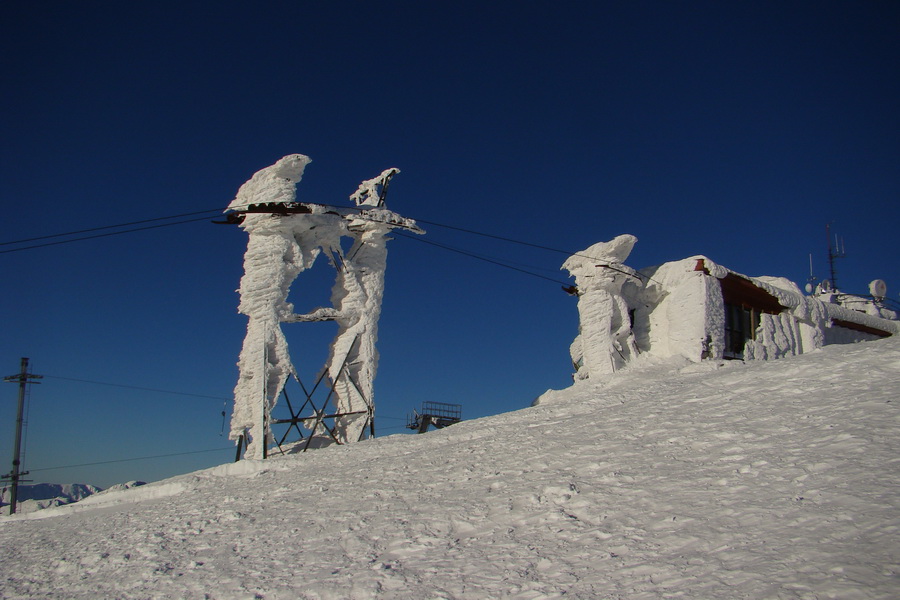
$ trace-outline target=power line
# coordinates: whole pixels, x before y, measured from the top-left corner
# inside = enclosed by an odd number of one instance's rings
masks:
[[[46,379],[53,379],[91,384],[153,392],[217,400],[230,401],[234,399],[231,397],[225,397],[193,393],[131,385],[114,383],[83,379],[49,375],[42,375]],[[401,421],[405,421],[407,418],[383,415],[379,415],[378,419],[385,419]]]
[[[169,390],[130,385],[112,383],[90,380],[64,377],[58,376],[46,375],[43,377],[47,378],[85,383],[99,385],[146,391],[194,397],[219,400],[231,400],[232,398],[208,395]]]
[[[457,231],[517,244],[554,252],[569,256],[577,254],[577,253],[515,239],[455,226],[448,225],[431,221],[415,219],[417,223],[423,223]]]
[[[62,233],[52,234],[4,242],[0,242],[0,246],[20,244],[36,241],[76,235],[98,231],[128,227],[141,224],[168,220],[197,215],[207,215],[202,217],[169,223],[165,223],[147,227],[139,227],[93,236],[88,236],[46,244],[42,244],[1,251],[0,253],[37,248],[47,246],[128,233],[161,227],[205,220],[210,217],[212,213],[220,214],[229,208],[216,208],[167,216],[96,227]],[[559,253],[569,256],[577,253],[493,234],[421,219],[413,219],[415,221],[448,229],[522,245]],[[361,207],[346,207],[329,204],[320,204],[324,207],[363,211]]]
[[[0,253],[4,253],[43,247],[47,246],[128,233],[162,227],[205,220],[231,209],[249,208],[250,204],[231,207],[210,209],[128,222],[60,233],[21,239],[12,241],[0,242],[0,246],[22,244],[34,241],[65,237],[98,231],[130,227],[141,224],[175,219],[197,215],[207,215],[203,217],[146,227],[135,227],[130,229],[98,235],[81,237],[47,244],[40,244],[8,250],[0,251]],[[340,208],[339,206],[323,204],[322,206]],[[355,207],[350,207],[350,209],[362,210]]]
[[[117,235],[187,223],[195,222],[208,219],[211,212],[221,212],[221,209],[209,210],[170,216],[86,229],[64,233],[28,238],[20,240],[0,243],[0,246],[17,244],[46,239],[50,239],[90,232],[129,226],[144,223],[165,220],[197,214],[204,214],[208,216],[179,221],[132,228],[69,239],[0,250],[0,254],[64,244],[68,243]],[[566,286],[571,283],[555,279],[524,269],[470,252],[428,240],[405,235],[396,231],[396,235],[409,238],[499,266]],[[495,235],[437,223],[429,221],[422,222],[455,230],[509,242],[566,254],[572,254],[565,251]],[[150,390],[171,393],[164,390]]]
[[[149,456],[120,459],[70,465],[30,469],[31,472],[64,469],[125,462],[163,458],[213,452],[219,452],[227,450],[234,453],[234,447],[228,448],[223,448],[203,450]]]
[[[206,453],[227,451],[231,452],[235,451],[233,447],[221,448],[182,452],[157,455],[127,458],[86,463],[30,469],[30,472],[56,470],[76,468],[126,462],[130,462],[190,455]],[[379,428],[382,430],[388,430],[400,428],[405,428],[405,426],[392,426]],[[383,419],[393,417],[378,417]]]
[[[162,221],[200,214],[207,215],[202,217],[141,227],[134,227],[117,231],[9,249],[0,251],[1,254],[111,236],[205,220],[211,217],[211,213],[220,213],[229,209],[219,208],[135,221],[114,225],[103,226],[64,233],[54,234],[6,242],[0,242],[0,246],[19,244],[33,241],[63,237],[96,231],[126,227],[151,222]],[[471,229],[420,219],[413,219],[418,222],[470,234],[570,256],[578,256],[598,260],[579,253]],[[503,267],[567,286],[571,283],[564,282],[479,255],[446,245],[419,238],[412,238],[397,232],[401,237],[407,237]],[[629,276],[654,280],[648,276],[627,272],[607,264],[602,266]],[[349,210],[364,210],[358,207],[344,207],[328,204],[321,204],[321,206]],[[228,207],[233,209],[238,207]]]
[[[76,468],[117,463],[164,458],[197,454],[226,451],[233,452],[234,447],[222,448],[190,451],[175,453],[110,460],[59,466],[30,469],[30,472],[55,470]],[[400,425],[379,428],[382,430],[388,430],[406,427]],[[385,419],[404,420],[396,417],[389,417],[381,416],[380,419]]]
[[[0,243],[0,246],[11,245],[67,236],[109,229],[132,226],[147,223],[173,219],[215,212],[221,212],[222,209],[210,209],[212,210],[198,211],[163,217],[152,218],[113,225],[102,226],[63,233],[53,234],[5,242]]]
[[[0,250],[0,253],[8,253],[70,243],[79,241],[119,235],[141,231],[206,220],[210,218],[209,216],[141,227],[112,232],[103,233],[71,239],[37,244],[15,248]],[[75,235],[72,233],[67,234],[57,234],[49,236],[45,236],[44,239],[69,235]],[[101,228],[97,228],[93,230],[112,228],[118,226],[108,226]],[[5,242],[4,245],[19,243],[25,243],[24,242]]]
[[[522,273],[550,281],[565,286],[571,285],[571,283],[552,278],[496,260],[443,244],[422,238],[409,235],[399,232],[394,232],[394,235],[435,246],[444,249],[499,266]]]

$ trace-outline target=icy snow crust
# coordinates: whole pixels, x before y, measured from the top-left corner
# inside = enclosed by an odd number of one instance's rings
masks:
[[[776,362],[691,362],[684,358],[660,359],[637,370],[626,366],[601,386],[589,380],[543,395],[537,407],[457,425],[421,436],[395,436],[264,461],[242,461],[125,491],[91,497],[80,503],[0,520],[0,598],[64,598],[359,599],[607,598],[896,599],[900,557],[896,534],[900,525],[900,421],[896,395],[900,384],[900,337],[870,343],[834,346]]]

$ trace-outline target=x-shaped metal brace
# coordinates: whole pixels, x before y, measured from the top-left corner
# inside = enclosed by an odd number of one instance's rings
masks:
[[[295,411],[284,386],[281,391],[291,415],[289,419],[273,419],[270,424],[290,424],[276,444],[280,451],[284,453],[282,446],[292,429],[296,429],[301,441],[306,440],[302,451],[309,449],[316,431],[321,427],[336,444],[341,444],[334,432],[333,427],[329,427],[325,420],[348,416],[364,414],[368,415],[366,425],[369,425],[370,433],[374,436],[374,407],[361,391],[358,384],[353,379],[346,370],[348,359],[360,337],[357,333],[342,362],[338,373],[330,387],[329,392],[320,408],[316,406],[313,396],[329,371],[327,367],[323,369],[310,392],[296,373],[292,375],[299,384],[305,396],[305,400],[299,408]],[[327,414],[326,409],[334,393],[336,383],[343,374],[366,404],[367,410]],[[312,414],[304,417],[300,416],[307,406],[311,407]],[[310,431],[306,437],[300,427],[301,423]],[[360,441],[365,433],[365,424],[360,435]],[[311,426],[307,423],[313,422]]]

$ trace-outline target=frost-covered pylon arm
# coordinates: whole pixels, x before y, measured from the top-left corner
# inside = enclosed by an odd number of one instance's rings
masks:
[[[401,171],[396,168],[390,168],[385,170],[377,177],[363,181],[355,192],[351,194],[350,199],[355,202],[357,206],[370,206],[381,208],[385,206],[386,197],[390,180]]]

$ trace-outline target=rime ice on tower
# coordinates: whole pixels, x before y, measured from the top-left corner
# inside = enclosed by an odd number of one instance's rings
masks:
[[[270,415],[290,376],[298,379],[280,324],[329,320],[336,320],[340,328],[331,348],[326,370],[331,381],[334,415],[324,417],[324,409],[316,409],[312,419],[292,414],[291,426],[310,428],[308,443],[322,426],[324,443],[356,441],[364,437],[367,424],[373,434],[374,403],[372,386],[379,358],[375,347],[384,283],[387,234],[397,226],[418,233],[423,233],[412,221],[383,208],[388,181],[399,170],[391,168],[375,178],[364,181],[351,198],[363,209],[344,209],[296,202],[296,187],[310,158],[296,153],[258,172],[242,186],[229,208],[228,222],[237,223],[250,235],[244,261],[245,273],[241,281],[239,311],[250,319],[240,357],[230,438],[247,441],[246,458],[263,458],[271,441]],[[323,253],[338,272],[332,295],[333,307],[320,308],[307,314],[296,314],[287,299],[293,281]],[[353,238],[353,245],[345,256],[339,240],[345,236]],[[334,419],[332,428],[322,421],[326,418]]]
[[[572,360],[577,370],[575,375],[576,379],[586,379],[616,371],[638,353],[632,331],[628,308],[622,293],[623,286],[630,281],[640,283],[635,271],[623,264],[638,238],[625,233],[608,242],[598,243],[566,260],[562,268],[568,270],[575,279],[578,292],[579,332],[570,349]]]
[[[239,311],[249,317],[247,332],[238,363],[240,373],[234,392],[235,398],[230,437],[236,440],[244,434],[251,441],[247,453],[254,458],[263,453],[257,441],[262,440],[266,419],[287,379],[294,371],[280,324],[294,309],[287,301],[290,286],[299,272],[311,266],[320,251],[318,247],[300,247],[296,230],[303,228],[308,230],[311,223],[279,218],[270,214],[254,213],[245,215],[242,227],[250,236],[244,259],[245,273],[241,281]],[[290,155],[257,173],[239,189],[237,196],[229,206],[229,210],[245,210],[250,204],[294,202],[296,195],[296,187],[310,158],[302,155]]]
[[[332,292],[332,302],[335,308],[339,331],[333,343],[329,360],[329,372],[336,398],[336,412],[349,415],[335,419],[335,434],[341,443],[362,439],[367,419],[366,408],[372,405],[374,377],[377,369],[378,353],[375,346],[384,288],[388,234],[392,228],[388,223],[392,213],[382,208],[385,192],[390,179],[399,169],[388,169],[376,178],[364,181],[350,198],[359,206],[375,206],[366,215],[378,215],[384,220],[352,219],[347,227],[354,237],[354,244],[344,258]]]

